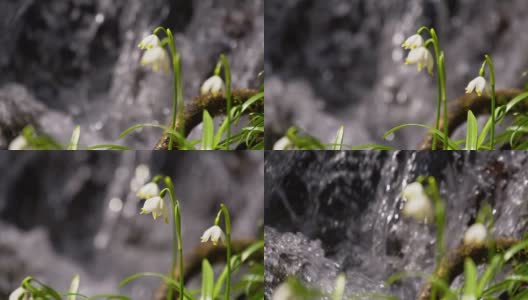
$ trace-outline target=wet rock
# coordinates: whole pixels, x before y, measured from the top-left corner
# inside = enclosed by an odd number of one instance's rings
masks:
[[[325,259],[325,255],[324,251],[321,247],[320,241],[310,241],[302,233],[288,233],[282,234],[269,227],[265,227],[265,291],[266,299],[271,299],[273,289],[289,277],[298,277],[301,281],[319,288],[328,288],[331,279],[336,277],[337,273],[337,265],[330,260]]]
[[[35,124],[35,121],[38,115],[43,113],[45,109],[44,105],[38,102],[26,88],[17,84],[8,84],[0,88],[0,149],[6,149],[10,141],[16,137],[25,126]]]

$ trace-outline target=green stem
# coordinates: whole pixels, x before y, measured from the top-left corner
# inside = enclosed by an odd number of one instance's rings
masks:
[[[491,118],[492,122],[490,140],[490,146],[491,150],[494,150],[494,146],[495,142],[494,143],[495,135],[495,115],[496,103],[495,82],[495,78],[494,65],[492,60],[489,55],[485,55],[485,61],[487,62],[490,73],[490,77],[491,97]]]
[[[232,105],[231,78],[230,65],[228,60],[226,56],[222,54],[221,56],[221,60],[224,67],[224,73],[226,88],[227,111],[227,113],[226,111],[228,127],[227,125],[227,150],[230,150],[231,136],[231,109]]]
[[[174,190],[174,186],[170,178],[171,177],[165,177],[165,183],[169,192],[173,209],[173,234],[172,257],[172,266],[170,275],[171,279],[175,280],[174,271],[178,262],[179,257],[179,278],[180,284],[179,299],[182,300],[184,299],[184,285],[183,262],[183,253],[181,237],[181,215],[180,210],[179,203],[175,197]],[[173,300],[173,292],[170,286],[167,295],[167,300]]]
[[[445,74],[443,52],[441,52],[439,45],[439,40],[435,30],[431,28],[429,31],[432,39],[432,42],[435,53],[437,68],[437,83],[438,87],[437,104],[437,108],[435,128],[439,131],[440,121],[440,117],[441,105],[444,104],[444,131],[446,142],[445,140],[443,144],[445,149],[447,149],[447,109],[446,99]],[[437,138],[436,133],[433,137],[433,141],[432,150],[436,150],[436,146]],[[420,28],[420,32],[425,29]]]
[[[225,295],[224,300],[230,300],[230,290],[231,268],[231,227],[230,216],[229,212],[227,208],[224,204],[221,204],[221,208],[214,223],[218,226],[220,214],[223,214],[224,218],[226,234],[226,240],[227,260],[227,273],[226,284]]]
[[[441,92],[441,100],[443,104],[443,113],[444,135],[444,150],[448,149],[448,142],[449,136],[447,122],[448,124],[448,113],[446,93],[446,81],[445,62],[445,58],[443,50],[440,55],[439,69],[441,81],[441,87],[442,85]]]
[[[166,29],[165,31],[169,39],[169,46],[172,58],[173,72],[174,79],[173,82],[174,95],[173,96],[173,107],[171,123],[171,128],[174,129],[176,128],[176,120],[178,119],[182,125],[179,127],[181,136],[184,136],[183,117],[183,96],[181,78],[181,58],[175,46],[175,43],[173,35],[170,29]],[[170,134],[169,141],[168,150],[172,150],[173,144],[173,138]]]
[[[436,244],[437,248],[436,255],[436,265],[439,266],[442,258],[444,254],[444,243],[443,236],[445,221],[445,205],[440,197],[437,183],[434,177],[428,177],[428,184],[430,188],[430,192],[433,200],[435,213],[436,229]]]
[[[436,268],[439,268],[441,262],[444,255],[444,242],[443,235],[444,237],[445,214],[445,205],[440,197],[437,183],[434,177],[428,177],[428,182],[430,193],[432,197],[434,206],[435,219],[436,225],[436,254],[435,256]],[[437,289],[434,285],[431,292],[432,298],[430,299],[436,299]]]

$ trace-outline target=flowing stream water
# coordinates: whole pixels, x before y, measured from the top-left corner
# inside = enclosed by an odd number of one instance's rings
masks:
[[[342,272],[347,276],[347,295],[370,292],[389,293],[406,300],[414,299],[422,281],[418,279],[407,280],[391,286],[385,286],[384,281],[390,276],[399,272],[432,272],[434,265],[435,241],[435,228],[402,218],[401,212],[402,204],[401,189],[421,175],[433,176],[438,180],[441,194],[446,203],[447,223],[445,233],[448,248],[452,249],[460,244],[465,230],[474,222],[478,209],[486,202],[492,206],[495,220],[494,236],[521,238],[528,228],[528,155],[523,152],[423,152],[407,151],[287,152],[266,152],[265,167],[265,217],[266,221],[265,238],[266,296],[269,300],[273,289],[288,276],[298,276],[301,280],[325,291],[332,291],[337,273]]]

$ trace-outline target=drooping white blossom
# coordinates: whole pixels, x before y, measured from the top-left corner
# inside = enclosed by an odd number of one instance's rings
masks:
[[[485,92],[486,86],[486,81],[484,77],[480,76],[478,76],[469,82],[466,88],[466,93],[472,93],[474,90],[480,97],[482,94],[484,90]]]
[[[215,94],[215,95],[223,91],[225,87],[224,88],[224,83],[221,77],[216,75],[214,75],[206,80],[202,85],[201,88],[201,95],[204,95],[210,93]]]
[[[273,150],[292,150],[295,148],[290,139],[286,136],[285,136],[277,140],[273,146]]]
[[[402,211],[404,216],[412,218],[419,222],[423,222],[427,223],[433,220],[433,207],[431,201],[425,192],[423,187],[421,183],[415,182],[406,186],[403,191],[402,196],[407,200]]]
[[[169,211],[164,199],[159,196],[155,196],[155,197],[147,199],[144,204],[142,209],[141,210],[141,214],[148,214],[152,213],[154,219],[156,219],[160,216],[162,216],[165,223],[169,223],[168,222]]]
[[[169,56],[166,51],[166,50],[161,47],[154,47],[146,50],[142,57],[140,62],[141,64],[150,68],[155,71],[161,71],[165,73],[170,73],[170,61]]]
[[[414,49],[423,46],[424,42],[423,38],[419,34],[415,34],[406,39],[402,45],[403,48],[408,49]]]
[[[25,300],[33,300],[33,298],[29,292],[27,291],[22,287],[19,287],[11,293],[9,297],[9,300],[20,300],[18,299]]]
[[[159,195],[160,191],[158,186],[157,184],[153,182],[149,182],[140,188],[136,194],[140,199],[147,199],[152,198]]]
[[[464,235],[464,244],[467,245],[477,244],[481,244],[485,242],[487,238],[487,230],[485,226],[483,224],[479,223],[474,223],[476,224],[471,225],[466,231]]]
[[[139,44],[138,47],[143,50],[155,48],[160,46],[160,41],[157,35],[151,34],[143,39]]]
[[[431,75],[432,74],[434,65],[434,59],[430,51],[426,48],[422,46],[423,47],[418,47],[411,50],[408,55],[406,59],[405,63],[411,65],[416,64],[419,72],[425,67]]]
[[[28,142],[26,139],[23,135],[20,135],[11,141],[11,142],[8,147],[8,150],[27,150],[29,145],[28,146]]]
[[[223,242],[225,242],[225,235],[221,228],[219,226],[215,225],[205,231],[201,237],[201,242],[204,243],[210,240],[213,244],[214,245],[216,246],[219,240]]]
[[[297,297],[294,292],[290,286],[287,282],[284,282],[275,288],[275,289],[272,296],[272,300],[300,300],[300,297]]]

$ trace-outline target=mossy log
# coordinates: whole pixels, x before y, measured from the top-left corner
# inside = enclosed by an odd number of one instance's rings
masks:
[[[520,242],[519,240],[512,238],[497,238],[491,243],[476,245],[462,245],[452,251],[443,258],[433,275],[435,277],[444,280],[449,285],[460,275],[464,272],[464,262],[466,258],[470,258],[478,265],[487,263],[489,258],[489,253],[501,254],[505,253],[510,248]],[[432,283],[428,282],[423,286],[416,299],[419,300],[431,300]],[[513,258],[523,261],[528,261],[528,249],[524,249],[516,254]],[[438,298],[440,300],[440,294]]]
[[[210,243],[205,243],[199,245],[190,253],[184,257],[183,271],[184,277],[184,281],[194,277],[200,273],[203,259],[207,259],[212,264],[224,262],[226,261],[226,247],[220,243],[216,247]],[[232,240],[232,255],[240,253],[256,242],[256,240],[249,239],[247,240]],[[154,300],[166,300],[168,288],[166,284],[162,284],[155,294]],[[263,251],[254,253],[252,259],[263,260]],[[176,266],[175,270],[173,270],[175,280],[178,281],[180,277],[179,266]],[[175,292],[173,298],[174,299],[178,299],[179,292]]]
[[[461,96],[448,103],[447,128],[450,137],[456,129],[467,121],[467,113],[470,109],[476,116],[487,114],[490,115],[491,101],[491,97],[488,95],[483,95],[479,96],[474,93]],[[504,105],[517,96],[524,92],[524,91],[517,89],[496,90],[496,106],[498,107]],[[432,150],[433,133],[428,132],[420,143],[417,148],[419,150]],[[517,104],[513,109],[514,112],[524,112],[528,111],[528,101]],[[442,133],[444,130],[446,125],[443,120],[443,112],[440,120],[439,129]],[[437,149],[442,149],[442,145],[441,141],[437,140]]]
[[[187,137],[192,130],[202,122],[203,112],[206,109],[212,117],[226,114],[227,102],[224,94],[208,94],[194,98],[185,108],[184,111],[183,120],[184,136]],[[256,90],[246,89],[232,90],[232,103],[233,107],[242,104],[259,92]],[[169,136],[165,131],[156,144],[153,150],[168,150],[169,140]],[[258,101],[245,113],[256,112],[264,112],[264,105],[262,101]],[[181,123],[177,121],[175,128],[176,132],[181,129]],[[173,149],[178,149],[178,146],[173,139]]]

